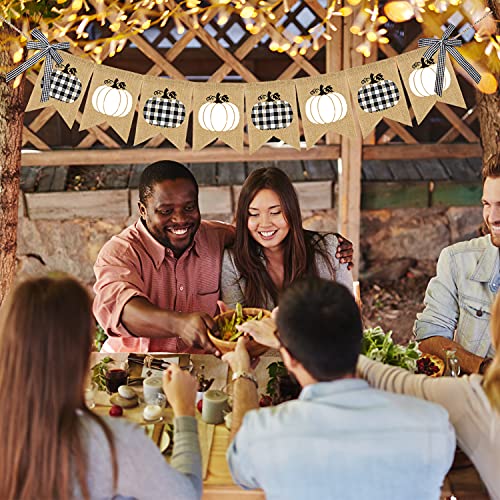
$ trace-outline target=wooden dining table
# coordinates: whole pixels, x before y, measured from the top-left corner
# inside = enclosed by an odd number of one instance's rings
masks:
[[[203,422],[200,413],[196,412],[198,424],[202,457],[203,481],[203,500],[264,500],[265,496],[263,490],[244,490],[233,482],[226,459],[226,452],[230,443],[230,432],[224,424],[212,425]],[[454,466],[445,478],[441,499],[459,498],[461,500],[488,500],[487,492],[476,470],[464,455],[458,449]],[[174,358],[181,366],[190,363],[197,372],[203,371],[207,378],[215,377],[211,388],[225,390],[231,394],[230,373],[226,364],[213,356],[205,355],[167,355],[163,354],[154,354],[155,357]],[[263,356],[256,370],[256,375],[259,385],[259,393],[264,393],[268,379],[267,367],[270,363],[280,359],[273,356]],[[165,424],[173,422],[173,415],[170,408],[164,408],[163,413],[164,421],[151,425],[148,434],[160,446]],[[107,415],[111,406],[108,394],[100,393],[97,398],[97,404],[93,411],[102,416]],[[142,418],[143,405],[130,410],[125,410],[123,418],[145,425]],[[140,376],[142,367],[130,365],[130,377]],[[91,360],[94,364],[107,355],[93,352]],[[111,354],[114,359],[126,359],[127,354]],[[141,396],[142,388],[138,385],[136,390]]]

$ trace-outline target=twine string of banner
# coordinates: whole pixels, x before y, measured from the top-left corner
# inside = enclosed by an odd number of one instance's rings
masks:
[[[493,14],[490,9],[486,9],[486,13],[473,24],[457,34],[454,38],[449,38],[451,34],[457,27],[452,24],[449,25],[440,39],[434,38],[423,38],[418,41],[418,47],[428,47],[423,56],[425,59],[429,59],[439,50],[438,56],[437,71],[434,92],[442,98],[446,58],[447,52],[454,58],[459,65],[466,71],[477,85],[481,80],[481,76],[475,68],[455,49],[464,43],[458,38],[472,28],[486,17]]]
[[[6,74],[5,81],[9,82],[43,59],[45,59],[44,74],[40,102],[47,102],[49,98],[52,79],[52,70],[54,61],[58,64],[62,64],[63,58],[58,51],[61,50],[67,50],[71,47],[69,42],[62,42],[50,44],[46,36],[36,28],[31,31],[31,36],[38,41],[33,41],[29,40],[26,45],[27,50],[39,50],[39,51],[17,67]],[[9,22],[0,16],[2,20],[23,36],[28,37]]]

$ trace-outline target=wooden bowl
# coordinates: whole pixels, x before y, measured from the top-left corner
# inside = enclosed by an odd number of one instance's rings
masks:
[[[222,354],[235,350],[237,341],[226,341],[216,337],[207,329],[207,333],[210,340]],[[252,339],[248,344],[247,347],[250,357],[256,357],[261,355],[269,349],[268,347],[258,343]],[[243,308],[243,314],[246,316],[254,316],[258,314],[262,311],[262,317],[271,317],[271,312],[265,309],[253,308]],[[235,312],[235,310],[230,310],[214,317],[216,323],[223,318],[230,318]]]

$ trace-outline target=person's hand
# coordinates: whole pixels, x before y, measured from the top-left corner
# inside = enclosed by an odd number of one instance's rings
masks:
[[[354,266],[352,261],[354,252],[353,251],[353,246],[352,242],[348,240],[343,236],[338,233],[334,233],[338,240],[339,244],[337,248],[335,256],[338,258],[340,263],[347,263],[348,270],[351,270]]]
[[[206,353],[220,356],[220,353],[214,345],[210,341],[207,335],[207,328],[212,331],[217,327],[212,317],[205,313],[187,313],[180,315],[180,322],[178,330],[177,329],[178,334],[189,347],[198,347],[204,349]]]
[[[280,344],[275,334],[277,328],[274,320],[271,316],[270,318],[264,318],[260,320],[254,320],[248,321],[240,325],[236,325],[236,329],[252,336],[255,341],[270,348],[279,349]]]
[[[243,336],[238,339],[235,350],[227,353],[222,356],[222,360],[228,363],[231,368],[233,372],[243,371],[248,372],[251,370],[251,361],[250,356],[247,350],[247,345],[249,341],[249,337],[243,337]]]
[[[172,407],[176,417],[185,416],[195,416],[195,406],[196,394],[198,386],[198,380],[187,372],[180,369],[178,365],[172,363],[163,375],[163,389],[169,403]]]
[[[218,300],[217,303],[217,304],[219,308],[220,314],[222,314],[228,311],[229,309],[229,307],[222,300]]]

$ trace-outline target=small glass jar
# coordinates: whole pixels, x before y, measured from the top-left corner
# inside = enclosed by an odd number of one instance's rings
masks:
[[[456,355],[456,350],[446,350],[446,365],[445,376],[458,377],[461,371],[460,364],[459,360]]]

